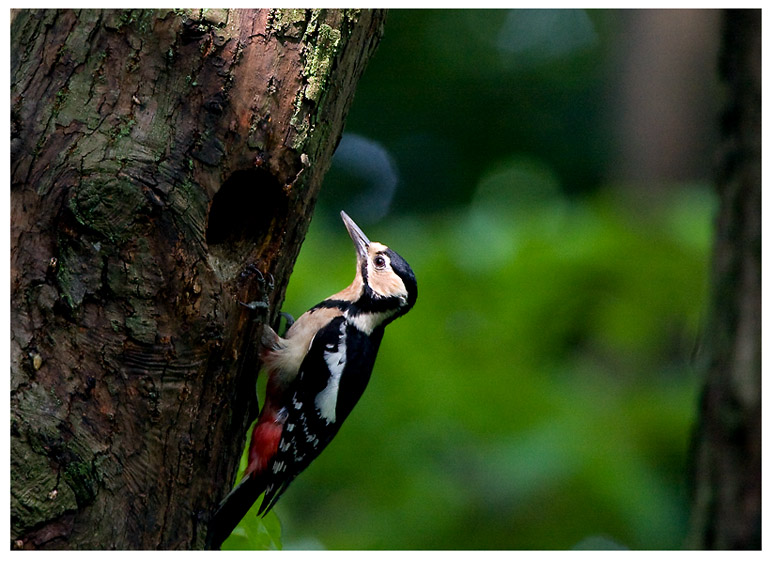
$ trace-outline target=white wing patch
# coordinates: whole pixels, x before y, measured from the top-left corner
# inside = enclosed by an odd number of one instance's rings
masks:
[[[337,349],[329,349],[324,352],[324,358],[330,372],[330,377],[326,387],[316,395],[314,402],[322,417],[330,423],[334,423],[336,419],[336,411],[337,399],[340,381],[345,366],[346,358],[346,339],[345,335],[346,323],[341,323],[341,334],[338,343]]]

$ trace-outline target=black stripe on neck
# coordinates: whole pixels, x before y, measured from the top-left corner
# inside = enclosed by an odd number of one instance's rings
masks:
[[[337,299],[328,299],[316,305],[313,309],[328,308],[337,308],[344,312],[349,311],[353,314],[393,311],[398,312],[402,307],[402,300],[398,297],[373,297],[374,292],[367,286],[362,296],[354,302]]]

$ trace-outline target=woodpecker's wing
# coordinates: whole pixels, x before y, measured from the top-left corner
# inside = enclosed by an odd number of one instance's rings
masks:
[[[368,336],[351,326],[341,314],[318,330],[300,367],[295,382],[287,388],[293,392],[285,400],[284,405],[287,415],[277,453],[270,460],[265,471],[265,495],[259,513],[268,512],[294,478],[308,466],[333,438],[365,389],[373,367],[381,335]]]

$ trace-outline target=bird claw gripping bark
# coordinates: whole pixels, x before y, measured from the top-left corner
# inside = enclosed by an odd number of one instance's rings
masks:
[[[239,301],[239,304],[252,310],[262,310],[267,311],[269,308],[269,298],[275,287],[274,278],[272,274],[268,273],[268,278],[253,264],[249,264],[241,274],[241,279],[246,279],[252,276],[256,276],[262,296],[260,300],[251,301],[246,303]]]
[[[287,334],[285,333],[291,328],[295,321],[294,317],[288,313],[281,311],[278,316],[285,318],[285,326],[283,336]]]
[[[272,274],[268,272],[267,277],[253,264],[249,264],[241,274],[241,279],[244,280],[252,276],[256,276],[262,296],[260,300],[255,300],[248,302],[237,301],[239,304],[253,311],[260,310],[266,315],[270,307],[269,298],[275,288],[275,280]],[[278,316],[285,319],[284,331],[282,335],[286,333],[295,321],[294,317],[288,313],[281,311]],[[276,328],[278,333],[278,323],[278,319]],[[256,317],[256,321],[261,319]]]

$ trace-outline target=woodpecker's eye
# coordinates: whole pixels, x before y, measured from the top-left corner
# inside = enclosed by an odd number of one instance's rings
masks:
[[[374,265],[378,269],[384,269],[386,266],[386,259],[381,255],[376,255],[373,260]]]

